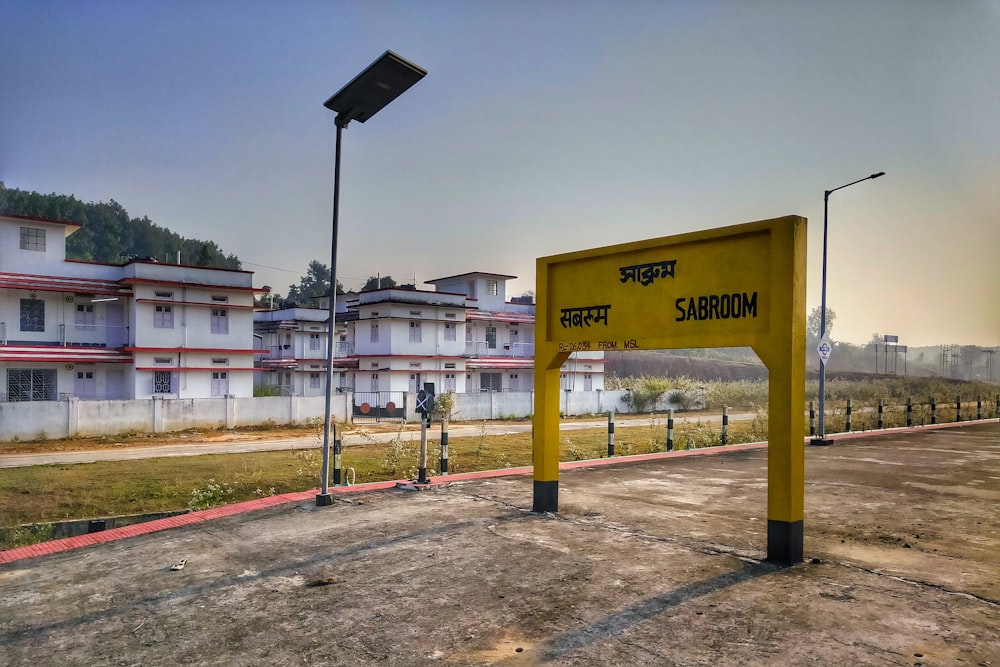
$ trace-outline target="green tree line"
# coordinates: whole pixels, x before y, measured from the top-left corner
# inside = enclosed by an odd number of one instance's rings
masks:
[[[241,269],[241,262],[234,254],[225,254],[215,242],[185,238],[153,222],[147,217],[131,217],[121,204],[115,201],[90,203],[84,202],[71,195],[43,194],[7,187],[0,181],[0,213],[33,217],[81,224],[82,228],[67,238],[66,251],[69,259],[107,263],[121,263],[137,257],[151,257],[164,262],[175,262],[179,251],[182,264],[229,269]]]

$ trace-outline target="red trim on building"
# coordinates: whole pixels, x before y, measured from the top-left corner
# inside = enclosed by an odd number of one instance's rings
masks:
[[[162,352],[227,354],[243,354],[254,355],[267,353],[267,350],[249,349],[200,348],[170,347],[124,347],[125,350],[133,353],[140,352],[160,353]]]
[[[201,367],[191,367],[185,366],[183,367],[169,366],[142,367],[138,366],[134,368],[137,371],[215,371],[249,371],[260,370],[253,367],[239,367],[223,366]]]
[[[125,277],[118,282],[121,284],[158,285],[194,288],[212,290],[219,290],[238,291],[258,293],[269,293],[262,288],[244,287],[228,285],[207,284],[133,277]],[[253,273],[244,271],[231,269],[223,269],[211,267],[186,267],[196,269],[206,269],[216,271],[225,271],[243,273]],[[182,265],[169,264],[163,266],[177,267]]]
[[[57,224],[67,226],[73,226],[79,228],[84,225],[81,223],[69,221],[63,221],[45,218],[24,215],[3,213],[0,217],[17,219],[21,220],[46,223]]]

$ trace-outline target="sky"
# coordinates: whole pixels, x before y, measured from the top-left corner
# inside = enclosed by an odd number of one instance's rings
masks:
[[[344,129],[337,276],[351,290],[377,272],[407,283],[475,271],[515,275],[507,296],[533,290],[536,257],[795,214],[809,218],[807,309],[820,305],[824,192],[882,170],[886,176],[836,191],[829,197],[827,303],[837,316],[831,334],[838,341],[866,343],[874,333],[899,335],[900,345],[1000,344],[1000,0],[742,0],[557,0],[403,1],[165,0],[161,2],[4,0],[0,4],[2,83],[0,95],[0,178],[8,187],[122,204],[134,218],[144,216],[185,237],[214,241],[254,273],[254,284],[286,293],[313,260],[330,263],[335,126],[323,102],[388,48],[427,70],[429,75],[370,120]]]

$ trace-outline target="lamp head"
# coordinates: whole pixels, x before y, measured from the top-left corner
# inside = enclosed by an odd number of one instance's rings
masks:
[[[884,170],[883,172],[874,173],[868,178],[873,179],[886,175],[885,174]]]

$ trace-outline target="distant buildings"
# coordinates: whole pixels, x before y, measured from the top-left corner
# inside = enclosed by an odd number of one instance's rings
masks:
[[[356,401],[370,401],[364,394],[379,392],[416,392],[427,382],[433,382],[437,391],[462,393],[534,390],[533,368],[535,305],[506,299],[506,281],[515,276],[476,272],[429,280],[435,292],[396,287],[360,293],[338,301],[335,333],[334,388],[356,392]],[[278,387],[284,393],[319,395],[325,392],[327,309],[294,308],[255,313],[255,330],[265,354],[259,358],[259,382]],[[604,360],[601,352],[574,353],[562,373],[563,388],[572,391],[604,390]]]
[[[230,395],[252,396],[254,355],[260,353],[253,345],[253,296],[252,273],[248,272],[158,263],[149,259],[138,259],[117,265],[67,260],[66,239],[81,225],[14,215],[0,215],[0,401],[45,401],[73,395],[84,399],[199,398]]]
[[[301,308],[254,312],[254,295],[265,290],[252,288],[252,272],[160,263],[148,258],[110,265],[66,259],[66,241],[81,225],[14,215],[0,215],[0,401],[49,401],[71,396],[88,399],[252,397],[255,381],[291,395],[316,396],[325,394],[328,310]],[[528,299],[506,299],[506,282],[515,276],[476,272],[429,280],[435,291],[396,287],[363,292],[338,303],[334,340],[334,389],[356,393],[358,405],[403,405],[402,392],[415,392],[431,381],[439,392],[532,392],[535,307]],[[572,392],[604,389],[603,352],[575,353],[563,368],[563,388]]]

